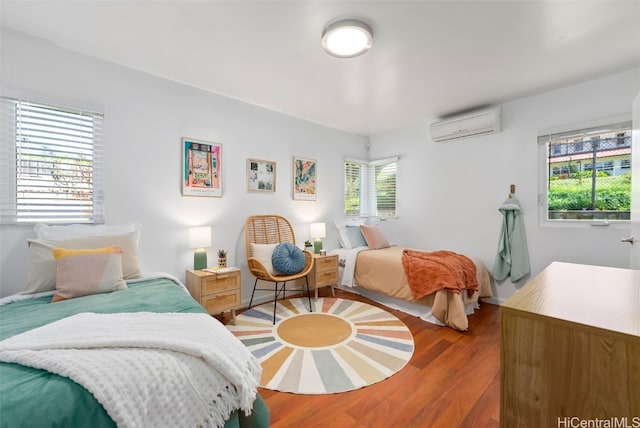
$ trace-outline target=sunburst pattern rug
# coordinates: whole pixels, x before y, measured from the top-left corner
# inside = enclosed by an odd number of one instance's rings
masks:
[[[379,308],[362,302],[335,298],[319,298],[312,302],[313,312],[309,312],[308,300],[304,298],[277,301],[276,321],[273,325],[273,302],[249,309],[236,317],[236,325],[227,325],[228,329],[242,341],[261,362],[263,369],[261,386],[268,389],[301,394],[325,394],[349,391],[373,384],[389,377],[403,368],[411,358],[414,347],[413,336],[404,323],[390,313]]]

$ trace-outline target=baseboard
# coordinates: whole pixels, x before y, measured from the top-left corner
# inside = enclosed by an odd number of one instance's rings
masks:
[[[506,300],[507,299],[495,297],[490,297],[488,298],[480,298],[481,302],[501,306]]]

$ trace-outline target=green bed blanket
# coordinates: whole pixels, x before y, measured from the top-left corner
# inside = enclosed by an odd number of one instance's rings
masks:
[[[79,427],[90,426],[96,428],[116,426],[104,409],[86,389],[67,378],[42,370],[9,363],[0,363],[0,428],[25,427]],[[83,312],[108,313],[131,312],[205,312],[183,289],[167,278],[158,278],[131,283],[128,289],[110,293],[87,296],[51,304],[51,296],[19,301],[0,306],[0,341],[60,319]],[[226,423],[225,428],[247,428],[268,427],[269,414],[262,398],[258,395],[250,416],[245,416],[243,412],[234,412]]]

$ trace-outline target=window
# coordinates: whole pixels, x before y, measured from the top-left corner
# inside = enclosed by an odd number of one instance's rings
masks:
[[[619,122],[614,124],[540,136],[538,140],[540,146],[544,181],[542,204],[543,219],[552,221],[575,220],[593,221],[626,220],[630,219],[631,189],[631,122]]]
[[[0,159],[2,190],[0,201],[0,221],[4,224],[47,222],[45,223],[103,223],[101,178],[102,164],[102,150],[101,137],[103,116],[100,114],[31,102],[19,99],[0,97],[0,112],[1,142]]]
[[[397,217],[396,190],[398,158],[389,158],[369,162],[353,160],[345,160],[345,215],[349,216],[368,215],[373,215],[385,218],[392,218]]]

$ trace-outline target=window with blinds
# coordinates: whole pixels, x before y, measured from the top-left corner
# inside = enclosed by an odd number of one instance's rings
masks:
[[[0,201],[0,220],[3,224],[28,223],[103,223],[103,212],[101,179],[102,173],[102,114],[76,110],[0,96],[1,156],[2,197]]]
[[[541,167],[545,169],[544,177],[546,177],[542,209],[546,212],[546,220],[556,221],[571,220],[601,221],[620,220],[629,220],[631,200],[631,122],[621,122],[605,125],[539,136],[538,141],[543,152]]]
[[[392,218],[397,217],[397,201],[396,194],[398,159],[395,157],[367,162],[365,161],[349,160],[345,161],[345,192],[344,196],[345,212],[346,216],[373,215],[385,218]]]

